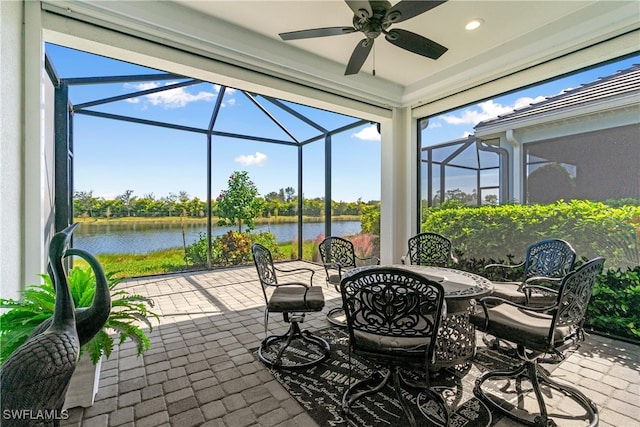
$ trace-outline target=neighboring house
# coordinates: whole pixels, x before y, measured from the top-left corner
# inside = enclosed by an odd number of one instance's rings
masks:
[[[543,101],[495,118],[481,122],[475,126],[475,137],[487,144],[496,145],[508,152],[507,161],[503,161],[501,168],[508,181],[508,198],[522,203],[553,202],[561,198],[567,200],[574,198],[596,200],[631,198],[640,200],[640,64],[549,98]]]

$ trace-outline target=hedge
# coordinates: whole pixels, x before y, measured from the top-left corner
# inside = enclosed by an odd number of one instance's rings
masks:
[[[568,241],[575,249],[580,263],[598,256],[606,257],[605,270],[598,278],[587,313],[586,326],[596,331],[640,343],[640,270],[636,235],[640,230],[640,206],[630,205],[615,207],[600,202],[578,201],[562,202],[546,205],[503,205],[499,206],[426,208],[423,215],[422,231],[433,231],[449,237],[452,241],[455,253],[459,261],[457,268],[483,275],[492,280],[518,280],[520,272],[511,272],[509,277],[488,276],[483,266],[489,263],[518,263],[524,260],[527,245],[546,238],[560,238]]]
[[[422,231],[433,231],[444,235],[451,239],[456,252],[468,258],[484,258],[503,259],[510,256],[519,261],[523,260],[528,244],[548,238],[558,238],[566,240],[575,248],[579,259],[590,259],[600,255],[606,258],[606,268],[632,268],[639,264],[638,249],[635,236],[640,232],[640,206],[632,206],[612,207],[600,202],[581,201],[561,202],[552,204],[514,205],[444,208],[426,208],[423,213]]]

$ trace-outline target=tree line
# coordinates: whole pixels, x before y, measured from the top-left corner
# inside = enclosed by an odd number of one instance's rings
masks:
[[[192,197],[185,191],[181,191],[177,194],[170,192],[168,196],[158,197],[151,193],[136,197],[133,190],[128,190],[112,199],[94,196],[92,191],[74,191],[73,206],[75,217],[100,218],[146,217],[177,217],[182,216],[194,218],[204,218],[208,215],[207,202],[197,197]],[[298,198],[295,191],[291,186],[267,194],[262,197],[263,201],[261,211],[261,217],[294,216],[298,214]],[[379,205],[379,201],[362,202],[359,198],[356,202],[331,201],[332,215],[361,215],[365,206]],[[324,212],[324,197],[307,199],[303,198],[302,214],[306,216],[322,216]],[[211,201],[212,216],[218,216],[218,208],[219,200],[215,199]]]

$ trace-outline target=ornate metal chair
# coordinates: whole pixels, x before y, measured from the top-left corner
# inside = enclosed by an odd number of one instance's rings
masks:
[[[407,260],[412,264],[430,266],[448,267],[453,263],[457,263],[458,260],[452,255],[452,245],[451,240],[439,234],[430,232],[423,232],[411,237],[408,241],[408,254],[401,260],[405,264]]]
[[[317,312],[323,309],[325,303],[322,288],[312,286],[313,270],[305,268],[290,269],[286,270],[274,267],[270,251],[262,245],[255,243],[252,247],[252,253],[265,299],[265,338],[262,342],[258,352],[260,360],[268,366],[278,368],[301,368],[313,366],[325,360],[330,355],[330,346],[325,340],[312,334],[306,330],[301,330],[299,324],[303,322],[307,312]],[[282,335],[268,335],[268,319],[271,312],[282,313],[284,321],[290,324],[288,332]],[[309,285],[301,282],[278,283],[276,271],[286,273],[310,273]],[[302,340],[309,349],[308,356],[303,357],[290,346],[294,340]]]
[[[558,290],[555,302],[548,307],[529,307],[491,296],[480,299],[483,311],[484,325],[479,328],[503,340],[511,342],[517,346],[517,356],[521,362],[518,367],[510,371],[493,371],[487,372],[478,377],[474,389],[474,394],[485,403],[494,409],[526,425],[544,427],[557,425],[549,416],[542,394],[550,395],[550,391],[540,389],[542,384],[560,392],[584,407],[591,426],[598,426],[598,413],[596,405],[576,388],[552,380],[546,370],[539,366],[540,361],[558,362],[564,359],[563,351],[585,339],[582,327],[589,302],[596,279],[603,269],[604,258],[599,257],[588,262],[576,270],[569,273],[563,278]],[[511,393],[513,387],[509,386],[514,381],[518,402],[524,402],[520,385],[523,379],[528,379],[531,383],[539,409],[539,415],[534,415],[511,403],[503,405],[504,400],[497,396],[491,397],[483,388],[484,383],[495,379],[508,380],[508,385],[496,384],[491,389]]]
[[[527,248],[525,261],[516,265],[494,264],[485,265],[485,269],[496,268],[507,268],[511,269],[523,267],[523,280],[519,282],[493,282],[494,288],[492,295],[515,303],[529,305],[550,305],[555,299],[555,293],[548,293],[543,286],[556,290],[566,274],[573,270],[576,254],[570,243],[560,239],[547,239],[532,244]]]
[[[444,312],[444,290],[442,285],[425,277],[403,269],[391,267],[370,267],[343,278],[340,285],[349,334],[349,388],[344,392],[342,404],[346,416],[350,415],[352,405],[362,397],[376,393],[392,380],[393,387],[411,426],[418,424],[403,394],[402,386],[422,391],[438,404],[439,418],[448,421],[448,411],[442,397],[429,387],[429,366],[435,361],[435,341]],[[352,385],[352,353],[385,368],[387,372],[383,375],[376,371],[372,376]],[[401,368],[411,368],[423,370],[425,380],[420,383],[407,379],[401,372]]]
[[[329,236],[322,241],[319,245],[319,251],[326,274],[326,279],[327,285],[333,285],[337,291],[344,272],[359,265],[376,264],[381,263],[378,257],[360,257],[356,256],[354,246],[352,242],[344,238],[333,236]],[[337,326],[345,327],[343,307],[339,306],[328,311],[327,320],[331,323]]]

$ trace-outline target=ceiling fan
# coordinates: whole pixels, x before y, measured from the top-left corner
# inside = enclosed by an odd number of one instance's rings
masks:
[[[366,37],[357,44],[351,56],[345,71],[345,75],[357,74],[363,65],[371,50],[377,37],[384,34],[387,41],[401,48],[432,59],[437,59],[449,49],[427,38],[409,31],[400,29],[388,29],[392,24],[404,21],[426,12],[448,0],[431,1],[403,0],[392,6],[390,2],[385,0],[344,0],[354,13],[353,26],[329,27],[287,32],[278,34],[284,40],[292,40],[348,34],[358,31],[362,32]]]

